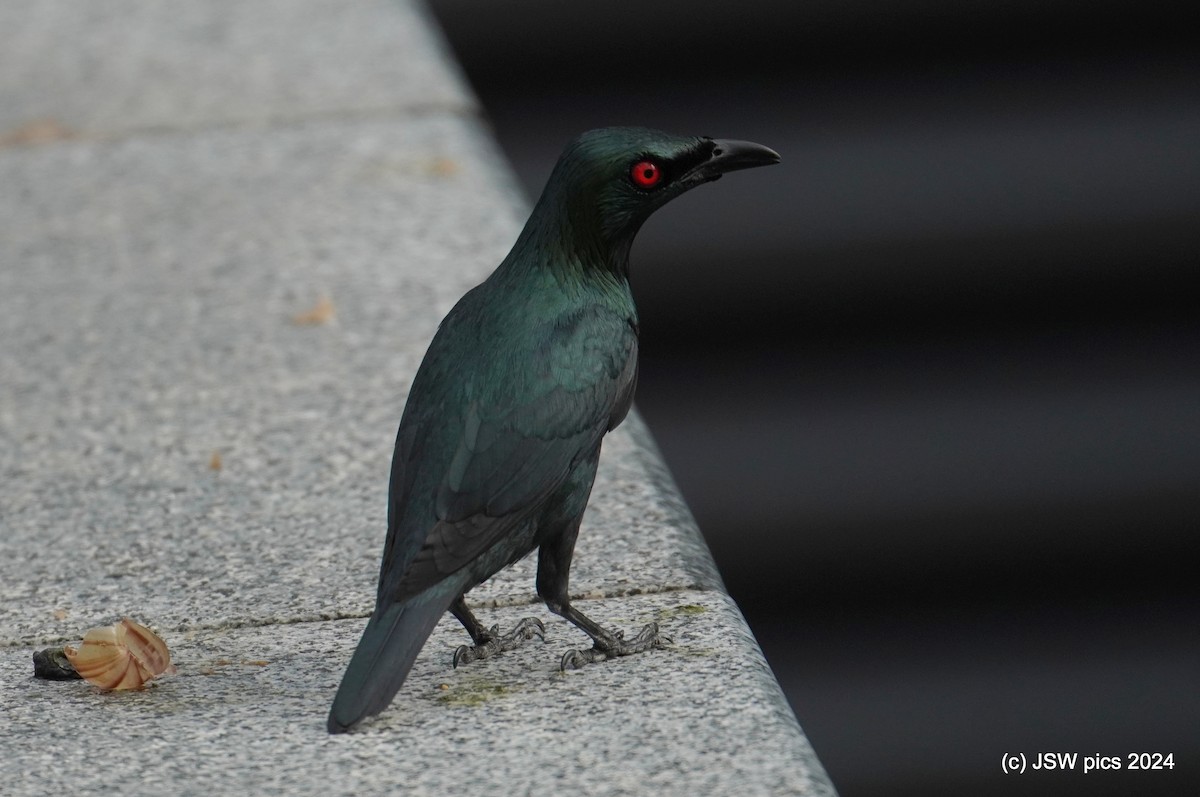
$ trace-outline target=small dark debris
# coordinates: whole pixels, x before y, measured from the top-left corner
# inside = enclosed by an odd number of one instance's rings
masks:
[[[43,679],[60,681],[81,679],[81,677],[67,658],[62,647],[48,648],[33,653],[34,677]]]

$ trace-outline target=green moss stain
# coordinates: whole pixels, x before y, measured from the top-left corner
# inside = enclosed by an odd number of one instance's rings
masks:
[[[481,680],[465,681],[455,684],[440,684],[434,700],[444,705],[455,707],[479,707],[493,700],[518,691],[508,685]]]
[[[710,610],[700,605],[690,604],[686,604],[678,606],[660,610],[656,612],[655,619],[660,623],[667,620],[684,617],[695,616],[707,613]]]

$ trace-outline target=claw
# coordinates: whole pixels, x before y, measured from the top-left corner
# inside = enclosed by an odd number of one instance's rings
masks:
[[[535,637],[545,641],[545,628],[543,623],[537,618],[529,617],[521,620],[514,629],[512,635],[520,634],[525,640],[529,640]]]
[[[593,663],[606,657],[604,653],[596,648],[583,650],[577,649],[569,650],[565,653],[560,661],[560,671],[564,672],[569,669],[578,669],[582,667],[586,664]]]
[[[671,644],[671,639],[659,635],[659,628],[657,623],[652,622],[645,626],[634,640],[631,646],[637,647],[648,644],[648,647],[640,649],[643,650],[653,648],[662,648],[664,643]]]
[[[520,620],[511,632],[501,635],[499,625],[494,625],[487,630],[485,637],[474,646],[462,645],[455,650],[452,661],[454,668],[474,661],[486,659],[504,651],[513,649],[535,637],[545,640],[545,631],[543,622],[533,617]]]

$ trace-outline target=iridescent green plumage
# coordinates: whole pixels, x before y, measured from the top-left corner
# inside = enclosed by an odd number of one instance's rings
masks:
[[[628,257],[633,238],[647,217],[671,198],[726,171],[779,161],[776,154],[758,145],[673,136],[641,128],[609,128],[585,133],[566,148],[512,251],[485,282],[468,292],[444,319],[418,371],[398,430],[390,487],[388,530],[375,609],[340,687],[328,721],[329,732],[341,732],[387,707],[440,616],[449,608],[463,622],[479,649],[495,640],[466,609],[463,594],[504,567],[539,549],[538,591],[550,608],[589,633],[596,645],[577,660],[593,660],[654,647],[653,633],[628,644],[579,613],[567,599],[567,579],[574,543],[596,471],[603,436],[622,421],[632,402],[637,377],[638,319],[628,282]],[[661,180],[647,188],[630,177],[633,165],[649,161],[661,170]]]

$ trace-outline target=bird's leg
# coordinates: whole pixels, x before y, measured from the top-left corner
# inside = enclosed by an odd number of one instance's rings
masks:
[[[594,643],[592,649],[570,650],[563,655],[559,666],[562,670],[578,668],[586,664],[663,647],[670,641],[661,635],[656,623],[647,624],[633,640],[626,640],[622,632],[607,631],[571,605],[568,594],[569,569],[579,525],[577,521],[569,532],[544,542],[539,550],[537,590],[551,611],[567,619],[590,636]]]
[[[499,625],[495,625],[488,629],[483,626],[466,605],[464,596],[460,595],[450,607],[450,611],[463,625],[471,636],[475,644],[471,646],[463,645],[456,649],[453,658],[454,667],[477,660],[487,659],[498,653],[516,648],[526,641],[536,636],[544,641],[544,626],[538,618],[529,617],[522,619],[511,632],[502,635],[499,631]]]

